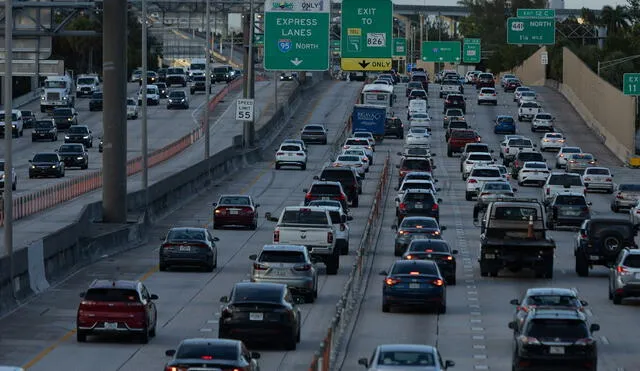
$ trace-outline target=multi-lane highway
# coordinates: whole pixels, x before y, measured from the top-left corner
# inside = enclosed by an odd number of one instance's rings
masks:
[[[215,235],[221,238],[219,268],[211,274],[196,272],[156,272],[157,246],[155,235],[160,236],[169,226],[204,225],[210,220],[210,204],[222,192],[247,192],[261,202],[261,215],[266,211],[278,212],[283,206],[299,204],[303,195],[302,190],[330,157],[330,146],[311,146],[308,171],[288,170],[275,171],[271,162],[258,163],[227,179],[209,195],[200,197],[169,216],[154,228],[150,243],[130,252],[110,258],[81,271],[0,321],[0,363],[25,365],[31,370],[127,370],[159,370],[167,359],[162,354],[186,337],[217,337],[218,297],[227,294],[234,283],[246,279],[250,263],[248,256],[270,241],[273,225],[261,219],[258,231],[216,230]],[[376,244],[372,270],[363,293],[364,299],[356,316],[341,370],[356,370],[358,358],[370,356],[375,346],[384,343],[416,343],[437,345],[444,358],[454,360],[460,370],[506,370],[510,368],[512,332],[507,327],[514,310],[508,300],[520,297],[526,288],[540,286],[575,287],[589,304],[588,315],[603,328],[597,334],[599,342],[599,371],[640,370],[635,351],[635,334],[624,327],[636,322],[636,304],[615,306],[607,300],[606,269],[596,268],[588,278],[578,278],[573,270],[573,239],[576,231],[550,231],[558,246],[553,280],[535,279],[528,273],[504,274],[496,278],[480,277],[477,260],[480,231],[472,223],[472,202],[464,200],[464,186],[458,170],[459,158],[447,158],[442,127],[442,101],[437,98],[437,86],[431,86],[430,97],[433,132],[432,147],[438,167],[435,172],[441,188],[441,224],[448,226],[443,236],[458,251],[458,286],[448,287],[446,314],[396,311],[381,313],[381,277],[376,274],[397,259],[393,256],[394,192],[388,192],[380,236]],[[78,295],[93,278],[142,278],[153,293],[159,294],[159,335],[147,345],[103,339],[78,345],[73,332]],[[303,305],[302,341],[294,353],[262,348],[261,370],[306,370],[313,354],[324,336],[353,258],[351,254],[341,258],[341,268],[337,276],[326,277],[322,264],[319,297],[317,303]],[[359,84],[344,82],[327,82],[322,94],[315,97],[295,116],[297,120],[286,135],[294,135],[304,123],[323,122],[330,128],[330,142],[334,142],[341,124],[350,112]],[[592,137],[567,103],[557,93],[539,87],[540,100],[545,109],[557,117],[557,125],[567,136],[569,145],[581,145],[584,150],[595,154],[602,165],[611,167],[618,182],[633,179],[634,172],[617,166],[618,162]],[[516,107],[509,94],[500,92],[498,107],[476,106],[474,89],[466,87],[468,119],[497,153],[499,136],[493,134],[491,120],[498,114],[515,114]],[[402,140],[386,139],[377,148],[375,165],[366,181],[361,207],[353,210],[351,245],[357,246],[385,152],[396,153],[402,146]],[[609,213],[610,194],[588,194],[594,214]],[[396,115],[405,117],[404,87],[398,85]],[[521,197],[540,197],[540,188],[518,187]],[[517,131],[538,141],[543,134],[529,132],[529,123],[520,123]],[[546,160],[553,164],[553,154],[545,153]],[[391,180],[398,173],[392,166]]]

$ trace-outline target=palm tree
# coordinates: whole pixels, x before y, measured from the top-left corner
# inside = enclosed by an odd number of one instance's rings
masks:
[[[597,18],[593,10],[584,7],[581,9],[581,13],[580,17],[583,21],[585,24],[594,25],[597,23]]]
[[[600,22],[602,25],[607,27],[608,32],[613,33],[617,33],[625,31],[629,29],[631,25],[631,21],[627,7],[618,5],[614,8],[607,5],[602,8],[600,19]]]

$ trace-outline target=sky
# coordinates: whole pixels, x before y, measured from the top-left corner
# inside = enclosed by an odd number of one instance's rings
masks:
[[[583,7],[600,10],[603,6],[608,5],[614,7],[617,5],[625,5],[627,4],[626,0],[565,0],[565,8],[570,9],[579,9]],[[419,5],[423,4],[432,5],[444,5],[453,6],[457,5],[457,0],[393,0],[394,4],[404,4]]]

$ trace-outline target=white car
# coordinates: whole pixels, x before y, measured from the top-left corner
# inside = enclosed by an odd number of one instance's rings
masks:
[[[565,146],[566,140],[563,134],[555,132],[545,133],[543,137],[541,138],[540,143],[540,150],[544,152],[548,150],[561,150],[561,148]]]
[[[405,138],[405,145],[430,145],[431,141],[431,136],[428,130],[424,127],[414,127],[410,128]]]
[[[376,142],[374,137],[372,133],[370,132],[362,131],[358,131],[360,132],[354,132],[351,137],[358,138],[363,138],[368,140],[369,144],[372,148],[373,151],[375,151],[375,146]]]
[[[333,163],[332,166],[335,167],[353,167],[356,171],[359,176],[363,178],[365,177],[365,166],[361,156],[357,155],[339,155]]]
[[[518,102],[520,104],[527,102],[536,102],[537,96],[537,94],[533,91],[525,91],[521,93]]]
[[[533,132],[540,131],[538,130],[553,131],[554,129],[553,125],[555,118],[551,114],[542,112],[538,112],[532,119],[531,130]]]
[[[582,151],[580,147],[561,147],[556,156],[556,163],[555,167],[558,169],[566,167],[567,162],[567,158],[570,154],[581,153],[582,153]]]
[[[544,162],[532,161],[528,161],[523,164],[523,166],[518,173],[518,177],[517,181],[519,186],[534,184],[532,185],[543,186],[550,174],[549,166]]]
[[[348,149],[342,151],[341,155],[353,155],[360,156],[363,162],[365,169],[366,172],[368,172],[371,164],[370,163],[369,159],[364,149]]]
[[[478,105],[485,104],[490,104],[496,106],[497,104],[497,93],[495,89],[496,88],[492,88],[482,87],[478,95],[477,102]]]
[[[518,121],[523,122],[521,121],[527,120],[532,121],[535,115],[541,112],[541,105],[534,101],[524,102],[521,104],[519,104],[518,111]]]
[[[155,85],[147,85],[146,98],[149,105],[159,105],[160,103],[160,95],[159,88]],[[146,95],[144,93],[141,88],[138,94],[138,104],[141,105],[143,97]]]
[[[470,201],[478,195],[478,191],[481,189],[485,182],[502,181],[506,181],[505,177],[501,174],[499,169],[495,166],[477,165],[472,168],[470,173],[466,180],[465,200]]]
[[[630,221],[635,225],[636,225],[640,224],[640,200],[638,200],[634,206],[630,208],[629,212],[630,216]]]
[[[4,170],[5,166],[5,164],[4,160],[0,160],[0,185],[1,183],[3,190],[6,182]],[[17,175],[15,171],[15,168],[12,168],[11,186],[12,190],[16,190],[17,188]]]
[[[531,87],[521,86],[517,88],[516,88],[514,92],[514,96],[513,100],[514,102],[518,102],[520,99],[522,93],[526,91],[532,91]]]
[[[585,187],[589,190],[603,190],[609,193],[613,193],[615,186],[613,182],[614,176],[608,168],[604,167],[587,167],[583,174],[583,180]]]
[[[431,129],[431,119],[430,115],[426,112],[421,112],[423,113],[416,113],[411,116],[410,123],[410,127],[417,126],[421,126],[428,127],[430,131]]]
[[[491,153],[487,152],[470,152],[465,159],[462,165],[462,180],[466,180],[471,171],[474,166],[479,165],[493,165],[495,161]]]
[[[300,167],[301,170],[306,170],[307,160],[307,155],[303,148],[300,144],[294,143],[282,143],[277,151],[276,150],[275,168],[279,169],[283,166],[295,166]]]
[[[127,118],[130,119],[137,119],[139,115],[139,107],[136,100],[132,98],[127,98]]]

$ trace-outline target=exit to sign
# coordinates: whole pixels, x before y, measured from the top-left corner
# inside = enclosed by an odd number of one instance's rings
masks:
[[[626,95],[633,95],[637,96],[640,95],[640,73],[625,73],[623,76],[623,93]]]

